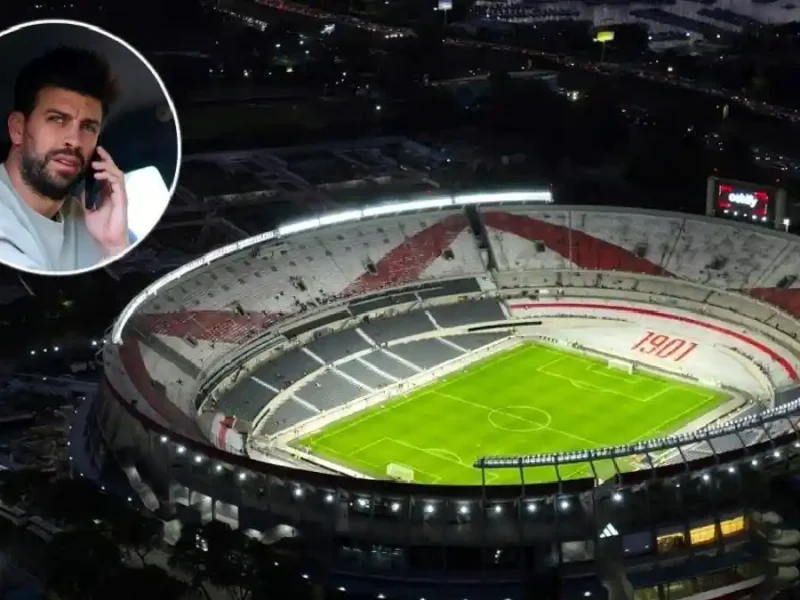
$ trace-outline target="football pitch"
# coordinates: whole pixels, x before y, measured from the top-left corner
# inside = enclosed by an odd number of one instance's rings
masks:
[[[608,366],[605,361],[529,342],[504,351],[421,388],[345,418],[293,443],[329,460],[371,476],[386,478],[390,462],[412,468],[415,482],[434,484],[480,484],[481,472],[472,466],[478,456],[572,451],[626,443],[672,433],[728,398],[724,393],[643,372],[628,373]],[[518,469],[497,469],[485,472],[487,484],[520,483]],[[525,481],[531,483],[556,479],[554,467],[531,467],[524,470]],[[560,466],[560,476],[565,479],[592,475],[587,464]],[[605,477],[614,472],[612,464],[599,465],[598,476]],[[632,465],[619,463],[620,468]]]

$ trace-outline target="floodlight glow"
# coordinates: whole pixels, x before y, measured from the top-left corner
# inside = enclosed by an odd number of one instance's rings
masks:
[[[409,212],[437,208],[443,208],[453,204],[453,199],[449,197],[439,197],[406,202],[399,202],[384,204],[366,208],[362,210],[363,217],[374,217],[395,214],[402,212]]]
[[[319,219],[309,219],[303,221],[283,226],[278,229],[278,233],[280,236],[284,236],[313,229],[319,226]]]
[[[511,203],[514,202],[540,202],[549,203],[553,202],[552,192],[548,191],[523,191],[519,192],[479,193],[458,195],[454,197],[455,204]]]
[[[351,221],[355,221],[360,219],[363,211],[357,210],[353,210],[351,211],[346,211],[323,216],[318,219],[319,226],[323,226],[336,224]]]

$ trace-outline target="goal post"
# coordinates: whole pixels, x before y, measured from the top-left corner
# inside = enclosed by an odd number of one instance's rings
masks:
[[[633,374],[635,370],[634,364],[628,361],[623,360],[619,359],[608,359],[608,368],[613,369],[622,370],[629,374]]]
[[[414,472],[412,468],[406,465],[395,463],[389,463],[386,468],[386,472],[389,477],[393,479],[408,482],[412,482],[414,479]]]

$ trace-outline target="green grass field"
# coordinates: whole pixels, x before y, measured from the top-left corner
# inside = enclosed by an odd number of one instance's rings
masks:
[[[372,476],[385,477],[388,463],[398,463],[414,469],[414,481],[435,484],[480,484],[480,471],[472,467],[475,458],[486,455],[568,451],[625,443],[673,432],[719,404],[726,397],[724,393],[645,373],[630,374],[608,366],[604,361],[532,343],[526,343],[490,357],[416,391],[355,414],[295,442],[322,457]],[[487,483],[495,484],[520,482],[518,470],[487,470]],[[532,467],[525,470],[525,482],[549,481],[556,476],[553,467]],[[574,464],[561,467],[561,478],[582,477],[592,474],[587,465]],[[600,465],[600,477],[613,473],[612,465]]]

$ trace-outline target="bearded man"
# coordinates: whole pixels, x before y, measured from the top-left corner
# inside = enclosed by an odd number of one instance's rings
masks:
[[[121,253],[130,245],[127,214],[127,199],[124,176],[109,154],[98,142],[105,121],[117,95],[117,86],[108,63],[94,52],[78,48],[62,47],[50,51],[27,64],[19,72],[15,83],[13,111],[9,114],[7,122],[11,146],[5,162],[0,168],[0,262],[26,271],[44,274],[87,270]],[[86,194],[96,188],[96,193]]]

